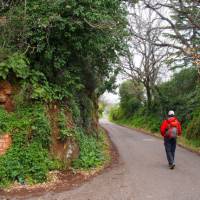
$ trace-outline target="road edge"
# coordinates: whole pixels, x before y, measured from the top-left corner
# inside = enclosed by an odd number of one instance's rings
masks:
[[[70,178],[74,179],[70,185],[64,182],[62,186],[61,184],[63,183],[54,183],[48,187],[40,186],[42,187],[38,186],[37,188],[31,188],[25,187],[27,188],[14,189],[10,191],[7,191],[0,189],[0,199],[10,199],[8,200],[15,199],[26,199],[26,200],[30,198],[42,198],[40,197],[46,194],[44,193],[50,192],[57,193],[69,191],[79,187],[86,183],[90,181],[94,178],[113,169],[114,167],[118,166],[119,162],[119,153],[117,148],[111,139],[108,131],[102,126],[100,126],[101,128],[104,132],[106,136],[106,139],[109,145],[109,154],[110,158],[109,162],[105,162],[103,166],[99,168],[95,168],[93,172],[89,173],[85,176],[82,175],[81,174],[79,178],[77,173],[77,176],[72,174],[63,174],[63,176],[67,176],[64,178]]]
[[[163,138],[160,134],[159,136],[159,133],[153,133],[149,131],[143,129],[131,127],[131,126],[120,124],[114,122],[110,122],[112,123],[122,127],[128,128],[132,130],[140,132],[144,134],[152,136],[161,140],[163,140]],[[183,148],[189,151],[198,155],[199,157],[200,155],[200,151],[196,150],[193,149],[185,144],[180,143],[179,139],[177,143],[178,146]]]

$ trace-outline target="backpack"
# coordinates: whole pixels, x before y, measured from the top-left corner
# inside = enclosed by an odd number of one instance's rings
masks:
[[[169,138],[176,138],[178,134],[178,121],[177,120],[171,121],[167,120],[168,124],[168,126],[166,132],[166,136]]]

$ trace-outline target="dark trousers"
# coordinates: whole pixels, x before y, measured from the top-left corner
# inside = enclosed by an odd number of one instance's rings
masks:
[[[169,165],[173,164],[175,162],[175,158],[176,142],[176,138],[170,138],[172,139],[168,138],[164,138],[164,142],[166,153],[167,158]]]

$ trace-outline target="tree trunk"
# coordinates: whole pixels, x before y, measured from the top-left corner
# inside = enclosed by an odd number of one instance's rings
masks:
[[[97,138],[98,138],[99,128],[99,123],[98,119],[99,121],[98,112],[98,98],[95,92],[94,91],[91,97],[92,103],[93,103],[92,114],[92,118],[91,118],[92,120],[91,125],[91,129],[93,133],[94,133]]]
[[[147,98],[147,105],[149,111],[151,108],[152,100],[151,89],[148,83],[145,87],[146,88]]]

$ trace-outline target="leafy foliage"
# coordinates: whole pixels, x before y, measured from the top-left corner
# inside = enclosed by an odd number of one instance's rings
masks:
[[[113,107],[110,112],[110,119],[117,122],[121,124],[126,124],[134,127],[143,128],[149,130],[153,132],[159,132],[159,130],[162,120],[166,118],[169,110],[175,110],[176,116],[178,117],[182,124],[184,132],[184,137],[186,137],[189,141],[197,146],[200,144],[199,129],[200,125],[199,120],[199,100],[200,96],[199,89],[197,82],[198,77],[196,68],[191,67],[182,70],[174,74],[172,78],[168,81],[160,84],[157,84],[154,91],[154,96],[150,113],[145,104],[140,103],[138,107],[135,106],[135,102],[129,100],[137,97],[135,92],[136,88],[132,87],[130,89],[130,82],[124,82],[121,86],[120,91],[120,97],[121,97],[119,106]],[[135,110],[130,108],[138,108]]]
[[[155,95],[155,100],[154,102],[161,111],[164,117],[167,112],[167,111],[171,109],[175,110],[180,119],[185,117],[187,113],[191,113],[199,106],[197,82],[197,71],[193,68],[187,68],[189,69],[184,69],[178,73],[174,74],[173,78],[169,81],[162,84],[157,87],[157,93],[153,94]]]
[[[200,146],[200,119],[199,121],[200,117],[200,113],[198,108],[193,114],[193,119],[192,117],[191,123],[190,121],[186,130],[186,136],[188,139],[192,139],[198,141],[199,141],[199,145],[197,146]]]
[[[130,80],[127,81],[121,84],[119,91],[120,97],[120,108],[121,108],[123,112],[126,117],[129,117],[135,113],[141,106],[142,100],[144,100],[143,95],[143,87],[139,84]]]
[[[20,182],[41,182],[46,180],[47,174],[54,164],[48,153],[48,149],[50,144],[50,126],[43,106],[39,105],[34,105],[38,102],[42,103],[57,102],[71,108],[75,123],[87,131],[95,129],[94,123],[97,122],[97,98],[107,89],[111,89],[118,71],[115,67],[118,61],[118,56],[123,53],[124,45],[123,37],[127,35],[126,30],[126,16],[125,5],[119,0],[105,0],[101,1],[97,0],[92,1],[90,0],[79,1],[71,0],[67,1],[59,0],[38,0],[28,1],[14,0],[7,3],[2,2],[3,8],[0,8],[0,13],[4,21],[0,20],[0,79],[7,79],[11,82],[17,81],[22,88],[19,95],[14,98],[18,103],[16,112],[11,114],[7,114],[1,110],[0,115],[0,124],[1,132],[11,132],[13,139],[13,145],[6,155],[0,158],[0,182],[2,185],[17,180]],[[100,145],[95,138],[88,136],[84,133],[77,133],[82,151],[78,165],[86,168],[99,165],[103,160]],[[62,110],[59,117],[60,135],[61,139],[65,140],[75,134],[73,129],[66,126],[67,118]],[[9,160],[13,162],[13,166],[8,166]]]
[[[123,114],[122,110],[120,106],[115,106],[111,107],[109,114],[109,119],[112,121],[117,121],[123,118],[124,116],[124,112]]]
[[[9,132],[12,136],[13,143],[10,149],[6,153],[6,154],[0,157],[0,186],[4,187],[11,183],[15,181],[22,183],[36,183],[45,181],[47,178],[48,171],[59,167],[49,154],[48,150],[50,143],[50,129],[49,122],[45,113],[45,110],[43,106],[37,104],[30,107],[24,107],[19,108],[15,113],[7,113],[2,109],[0,109],[0,117],[1,121],[0,123],[1,133]]]
[[[25,79],[27,78],[29,74],[29,70],[28,65],[29,63],[26,57],[21,54],[17,53],[15,53],[11,55],[6,59],[1,62],[0,63],[0,78],[5,79],[6,79],[11,70],[16,75],[16,77]]]
[[[108,78],[110,73],[113,69],[111,64],[116,62],[118,54],[123,48],[123,37],[125,34],[124,29],[126,24],[125,11],[124,6],[120,6],[121,1],[115,0],[111,2],[107,0],[101,1],[92,1],[77,2],[73,0],[69,1],[49,1],[38,0],[34,1],[28,1],[26,7],[26,11],[23,11],[24,7],[23,3],[13,4],[9,11],[4,11],[4,14],[10,18],[9,23],[4,24],[4,28],[13,33],[13,37],[7,36],[3,31],[4,40],[0,41],[4,46],[8,47],[25,52],[30,62],[30,68],[43,73],[47,81],[55,86],[65,88],[68,92],[73,94],[73,90],[81,89],[84,85],[88,90],[93,91],[103,83],[105,78]],[[14,29],[21,30],[21,32],[15,35]],[[23,19],[20,17],[23,12]],[[14,41],[15,36],[18,40]],[[21,28],[18,27],[20,23]]]
[[[80,150],[80,154],[78,159],[73,162],[73,166],[74,168],[78,168],[87,169],[96,167],[101,165],[106,159],[106,157],[104,153],[104,144],[105,142],[102,134],[99,135],[99,139],[89,135],[86,135],[81,129],[77,129],[76,132],[76,140],[78,141]]]
[[[103,102],[99,102],[98,109],[98,113],[99,117],[103,117],[103,113],[105,110],[106,104],[102,101]]]
[[[161,122],[162,122],[162,118],[154,114],[149,114],[147,108],[142,108],[141,106],[138,110],[128,117],[126,117],[126,116],[123,111],[122,111],[120,106],[115,106],[113,107],[112,107],[109,114],[109,118],[111,121],[119,123],[119,124],[123,124],[138,128],[141,128],[149,130],[153,132],[157,132],[159,131]]]
[[[0,63],[5,63],[8,53],[15,69],[15,71],[10,68],[6,67],[6,71],[0,71],[0,76],[4,78],[12,77],[13,71],[16,76],[24,79],[23,84],[25,97],[29,100],[34,101],[52,102],[53,101],[69,101],[73,106],[73,111],[76,115],[76,120],[80,122],[82,126],[91,129],[94,119],[94,113],[97,109],[95,105],[98,97],[106,90],[112,90],[114,81],[119,70],[116,66],[118,62],[118,56],[122,54],[125,46],[124,42],[124,38],[127,34],[125,30],[127,22],[125,4],[119,0],[115,0],[111,1],[107,0],[100,1],[96,0],[93,1],[87,0],[79,2],[72,0],[67,1],[53,0],[46,1],[40,0],[27,1],[25,7],[23,1],[13,1],[9,4],[1,11],[5,21],[0,32],[0,51],[4,52],[0,58]],[[24,58],[26,62],[28,71],[28,77],[21,73],[20,68],[25,74],[24,63],[19,59],[12,59],[14,52]]]
[[[71,127],[67,127],[67,117],[66,117],[64,109],[63,108],[60,112],[58,121],[60,130],[60,139],[64,141],[65,140],[70,137],[74,137],[75,132],[73,127],[69,128]]]

